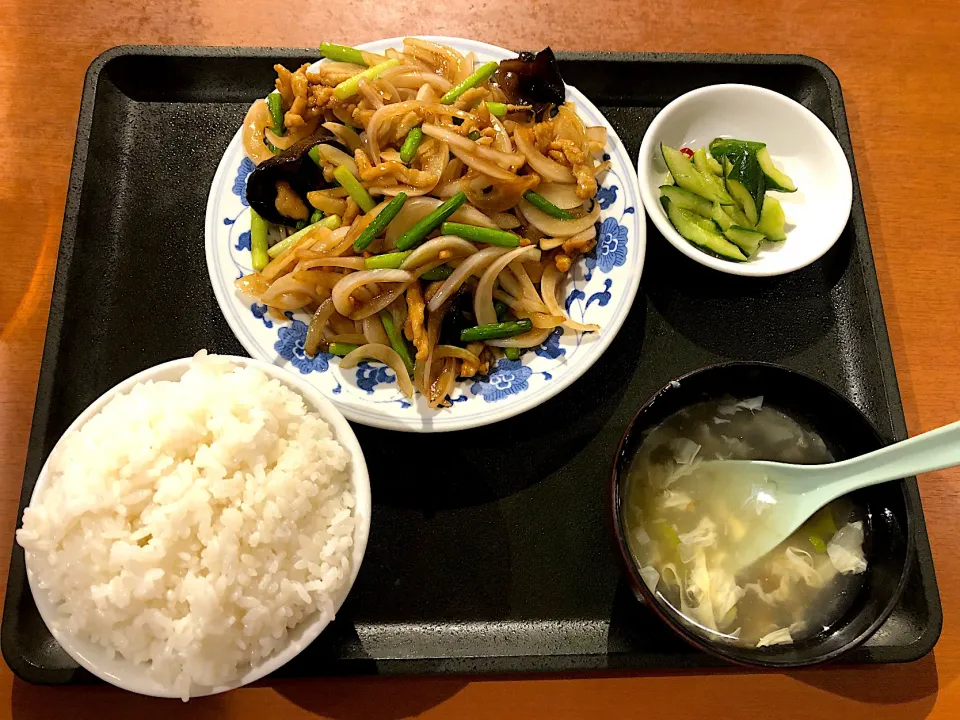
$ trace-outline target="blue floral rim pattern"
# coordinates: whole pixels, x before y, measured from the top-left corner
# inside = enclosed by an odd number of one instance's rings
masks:
[[[245,202],[245,184],[254,165],[243,157],[238,134],[232,143],[217,174],[207,210],[208,262],[218,301],[233,331],[252,355],[287,365],[293,371],[311,378],[311,382],[326,393],[351,420],[397,429],[414,429],[413,423],[429,431],[471,427],[515,414],[557,393],[593,363],[622,324],[636,291],[645,247],[645,225],[631,162],[614,132],[608,130],[612,168],[602,180],[596,199],[601,211],[596,248],[581,260],[564,285],[560,299],[571,317],[582,322],[597,322],[604,331],[585,334],[558,327],[541,345],[524,353],[519,361],[501,360],[483,376],[462,379],[449,399],[452,407],[440,413],[425,413],[419,397],[413,404],[400,394],[393,371],[377,363],[363,363],[351,370],[340,369],[339,359],[324,352],[311,359],[302,351],[309,317],[303,314],[274,315],[263,305],[251,302],[233,289],[233,280],[249,272],[249,209]],[[574,89],[572,99],[587,110],[589,122],[600,124],[606,121]],[[210,237],[218,238],[216,253],[210,249]],[[413,416],[402,414],[413,408]]]

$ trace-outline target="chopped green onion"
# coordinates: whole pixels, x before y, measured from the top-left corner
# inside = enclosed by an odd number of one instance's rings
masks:
[[[336,215],[331,215],[325,217],[320,221],[323,227],[331,230],[335,230],[339,228],[341,224],[341,220],[340,216]]]
[[[519,360],[521,353],[520,348],[514,347],[507,347],[503,349],[504,353],[507,359],[512,361]]]
[[[414,251],[410,250],[411,251],[386,253],[365,258],[364,265],[366,270],[383,269],[399,269],[403,262]]]
[[[334,176],[337,181],[346,191],[349,195],[365,213],[369,212],[377,205],[373,199],[362,185],[354,176],[346,166],[341,165],[335,169]]]
[[[314,209],[310,217],[309,222],[311,224],[318,222],[323,219],[324,215],[322,211],[318,209]]]
[[[340,217],[336,215],[331,215],[324,218],[318,222],[311,224],[304,228],[292,234],[282,241],[269,248],[268,253],[269,257],[275,258],[297,243],[301,239],[309,232],[318,226],[324,227],[331,230],[337,229],[340,225]]]
[[[498,62],[487,62],[479,67],[478,69],[464,80],[442,96],[440,102],[447,105],[452,104],[465,92],[481,84],[490,78],[496,71],[498,67]]]
[[[426,271],[420,275],[420,279],[430,282],[444,280],[448,278],[453,272],[453,268],[445,265],[441,265]]]
[[[474,141],[479,140],[481,137],[480,131],[474,130],[467,134],[467,138]]]
[[[343,100],[355,95],[359,89],[359,84],[361,80],[373,80],[386,70],[399,64],[399,60],[395,59],[391,59],[370,68],[338,84],[334,89],[334,94],[338,99]]]
[[[520,238],[516,234],[503,230],[474,226],[460,223],[444,222],[440,231],[445,235],[454,235],[475,242],[513,248],[520,247]]]
[[[275,155],[281,153],[282,151],[270,142],[264,133],[263,142],[266,147]]]
[[[311,224],[308,218],[301,220],[297,220],[294,226],[295,230],[299,231],[304,228]]]
[[[488,101],[486,104],[490,113],[500,119],[504,118],[507,113],[507,106],[505,103],[493,102]]]
[[[500,322],[504,322],[506,318],[507,314],[509,310],[509,306],[501,300],[494,300],[494,309],[499,323]]]
[[[575,217],[569,212],[556,206],[541,195],[529,189],[524,195],[524,198],[532,205],[551,216],[563,220],[571,220]]]
[[[380,312],[380,317],[386,334],[393,348],[401,358],[408,372],[413,374],[414,368],[414,362],[406,341],[401,332],[399,332],[393,320],[393,316],[387,308]]]
[[[282,107],[282,97],[279,91],[273,91],[267,97],[268,105],[272,120],[272,131],[277,136],[281,136],[285,134],[284,119],[284,115]]]
[[[262,271],[270,261],[270,257],[268,254],[268,222],[259,215],[256,211],[251,208],[251,254],[253,270],[256,272]]]
[[[396,249],[402,251],[410,249],[425,239],[428,234],[437,228],[462,206],[466,201],[466,195],[460,190],[452,197],[416,223],[397,240]]]
[[[808,538],[811,544],[817,552],[823,553],[827,552],[827,547],[822,538],[814,534],[810,534]]]
[[[322,160],[317,146],[313,146],[308,152],[308,155],[313,162],[320,168]]]
[[[337,342],[333,342],[329,344],[327,352],[333,355],[340,356],[345,356],[351,352],[359,348],[361,346],[353,344]]]
[[[409,163],[415,156],[418,148],[422,140],[423,134],[421,127],[414,127],[408,133],[402,145],[400,152],[401,160],[405,163]]]
[[[400,211],[407,199],[407,195],[403,192],[399,192],[366,227],[357,238],[353,244],[353,248],[355,252],[361,252],[366,249],[375,238],[384,230]]]
[[[329,43],[320,43],[319,48],[320,54],[331,60],[366,66],[367,62],[364,60],[362,52],[352,47]]]
[[[532,329],[532,321],[527,318],[512,322],[506,322],[483,325],[467,328],[461,331],[460,338],[462,342],[470,342],[506,338],[522,334]]]

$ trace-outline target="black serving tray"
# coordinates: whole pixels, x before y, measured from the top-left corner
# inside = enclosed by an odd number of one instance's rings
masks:
[[[744,278],[716,273],[683,257],[648,223],[648,256],[638,299],[617,338],[593,368],[562,394],[520,417],[483,428],[440,436],[403,434],[355,426],[370,467],[374,504],[370,544],[356,585],[336,620],[311,647],[281,671],[283,675],[516,672],[614,668],[686,668],[717,665],[718,661],[687,646],[633,598],[618,568],[604,522],[609,472],[618,441],[639,405],[673,377],[716,361],[746,359],[773,361],[817,377],[854,400],[890,442],[907,436],[860,194],[854,171],[854,212],[839,242],[824,258],[803,270],[778,278]],[[244,354],[216,305],[204,261],[204,209],[214,170],[249,103],[272,85],[274,61],[294,66],[314,58],[307,50],[127,47],[110,50],[93,62],[86,76],[54,289],[21,497],[22,514],[44,460],[67,425],[99,394],[136,371],[206,348],[217,353]],[[853,168],[854,162],[838,79],[823,63],[802,56],[562,53],[562,73],[604,112],[634,156],[646,128],[662,105],[698,86],[727,82],[751,83],[783,93],[808,107],[836,134]],[[845,659],[855,664],[916,660],[931,650],[941,630],[942,614],[916,481],[908,480],[909,509],[915,521],[917,555],[903,600],[876,635]],[[19,677],[44,684],[90,681],[53,640],[38,615],[26,582],[23,553],[15,544],[3,615],[1,651]],[[398,472],[397,458],[408,459],[408,472]]]

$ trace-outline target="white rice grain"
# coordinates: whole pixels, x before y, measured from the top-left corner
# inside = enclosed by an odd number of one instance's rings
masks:
[[[261,372],[200,352],[179,382],[146,382],[115,398],[63,442],[50,462],[48,486],[31,501],[17,535],[39,583],[57,607],[57,624],[64,630],[97,643],[135,663],[148,663],[154,679],[188,697],[192,687],[226,685],[284,645],[288,631],[315,612],[330,612],[349,574],[355,522],[348,469],[349,454],[334,438],[330,426],[306,407],[301,396]]]

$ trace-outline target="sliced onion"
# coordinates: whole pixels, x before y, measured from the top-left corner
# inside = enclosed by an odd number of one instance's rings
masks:
[[[417,222],[441,205],[443,201],[432,197],[413,197],[406,202],[401,210],[387,228],[386,237],[388,247],[393,247],[397,239]],[[495,224],[489,217],[470,205],[463,205],[449,219],[450,221],[490,228],[496,228]]]
[[[415,281],[419,279],[422,274],[443,264],[443,260],[436,260],[423,265],[411,272],[412,278],[409,282],[395,284],[391,289],[381,292],[370,300],[363,308],[353,313],[353,318],[359,320],[378,312],[389,306],[405,293]]]
[[[392,315],[395,327],[399,329],[405,326],[408,310],[405,297],[400,297],[387,308]]]
[[[603,126],[586,127],[586,135],[588,142],[595,143],[601,146],[605,146],[607,141],[607,129]]]
[[[450,221],[455,222],[489,228],[495,228],[496,225],[491,218],[476,208],[470,205],[463,205],[450,217]]]
[[[378,314],[374,314],[360,321],[363,331],[363,335],[368,343],[375,343],[379,344],[390,345],[390,341],[385,331],[380,318]]]
[[[562,138],[570,140],[582,149],[587,150],[583,147],[586,143],[586,130],[582,121],[575,111],[573,103],[566,103],[558,108],[558,115],[554,120],[555,138]]]
[[[518,126],[513,134],[518,148],[524,155],[530,167],[546,181],[561,183],[575,183],[576,179],[570,169],[545,156],[535,148],[532,141],[530,129]]]
[[[413,93],[413,97],[404,99],[415,99],[422,102],[432,102],[436,100],[436,94],[433,87],[430,85],[425,83],[419,87],[419,89],[415,91],[408,88],[402,88],[398,91],[404,93]]]
[[[450,79],[455,79],[460,71],[464,61],[463,56],[452,48],[414,37],[406,37],[403,41],[405,51],[428,62],[432,62],[433,66],[439,71],[444,69],[452,74]]]
[[[556,238],[544,237],[539,241],[539,245],[542,250],[547,251],[554,249],[562,245],[567,239],[565,238]]]
[[[474,312],[478,325],[492,324],[498,322],[493,304],[493,286],[500,273],[513,261],[526,256],[537,261],[540,259],[540,249],[534,246],[527,246],[514,249],[493,261],[481,277],[474,295]]]
[[[595,332],[601,330],[597,324],[583,324],[572,320],[563,310],[560,306],[556,296],[559,281],[564,274],[552,263],[545,268],[541,282],[541,291],[544,302],[550,314],[565,317],[564,326],[580,332]]]
[[[553,330],[549,328],[534,328],[527,332],[516,336],[494,340],[487,340],[485,344],[497,347],[505,347],[528,348],[539,346],[547,339]]]
[[[584,201],[576,193],[577,186],[574,184],[550,183],[541,183],[537,188],[537,193],[559,208],[564,209],[569,209],[580,207]]]
[[[568,241],[572,243],[596,239],[596,225],[589,227],[580,233],[569,238]]]
[[[438,185],[431,194],[435,197],[443,199],[448,199],[452,197],[461,190],[459,179],[455,179]],[[454,158],[455,160],[460,161],[458,159]]]
[[[352,152],[354,152],[358,149],[362,149],[363,145],[358,134],[351,128],[339,123],[330,122],[322,123],[322,127],[328,130]]]
[[[294,293],[306,295],[312,297],[315,293],[315,285],[298,279],[292,273],[283,276],[274,281],[268,289],[262,295],[261,301],[266,304],[271,305],[275,299],[282,295]]]
[[[457,83],[461,82],[467,79],[474,71],[475,57],[473,52],[468,52],[461,63],[457,77]]]
[[[524,163],[524,156],[520,154],[506,153],[478,144],[474,141],[447,128],[436,125],[424,123],[421,128],[424,134],[447,142],[449,145],[489,160],[505,168],[518,168]]]
[[[271,308],[279,311],[298,310],[318,299],[313,296],[302,293],[283,293],[271,299],[269,303],[264,302]]]
[[[454,158],[449,161],[441,176],[440,182],[443,183],[449,182],[455,180],[459,180],[464,168],[463,162],[457,158]]]
[[[530,302],[535,306],[540,306],[538,309],[545,311],[546,307],[521,262],[515,261],[509,264],[510,270],[520,283],[524,298]]]
[[[428,87],[434,91],[445,93],[451,89],[452,85],[449,81],[442,77],[433,73],[423,72],[411,72],[409,67],[397,66],[396,70],[401,71],[394,74],[383,73],[396,88],[405,88],[420,89],[424,87]],[[427,99],[421,98],[418,95],[418,99]]]
[[[363,65],[336,61],[332,61],[328,59],[321,63],[316,63],[308,68],[306,74],[308,79],[315,83],[327,85],[335,85],[361,73],[366,69]]]
[[[456,359],[448,358],[443,361],[441,370],[437,377],[430,385],[428,393],[428,407],[433,408],[439,407],[453,390],[456,379]]]
[[[373,187],[367,189],[372,193],[377,193],[389,196],[396,196],[401,191],[406,193],[410,198],[427,195],[433,191],[440,179],[446,167],[449,157],[448,145],[444,142],[438,142],[436,151],[429,154],[420,171],[431,176],[430,180],[418,187],[407,184],[396,184],[391,186]],[[434,139],[427,142],[435,143]]]
[[[308,328],[304,343],[304,353],[313,358],[317,353],[323,336],[323,331],[326,326],[328,320],[335,310],[332,299],[328,298],[321,303],[314,314]]]
[[[456,117],[466,121],[471,121],[475,123],[479,123],[479,118],[475,115],[460,109],[452,105],[446,105],[439,103],[429,103],[424,105],[422,112],[426,113],[439,115],[449,117]]]
[[[417,110],[423,107],[423,102],[414,100],[386,105],[374,112],[366,126],[367,151],[371,161],[375,165],[379,164],[380,160],[379,132],[383,123],[395,115]]]
[[[543,263],[525,262],[523,266],[529,277],[532,282],[536,286],[541,280],[543,272]]]
[[[524,193],[536,186],[539,180],[536,175],[518,176],[514,182],[501,183],[483,174],[476,174],[472,169],[469,174],[460,178],[459,185],[470,201],[480,209],[491,214],[507,210],[515,206],[523,197]],[[488,187],[493,187],[489,192],[484,192]]]
[[[339,335],[352,335],[358,333],[355,322],[343,316],[339,312],[334,312],[329,321],[329,325],[334,332]]]
[[[399,354],[387,345],[368,343],[348,353],[340,362],[341,369],[349,369],[355,367],[362,361],[371,359],[379,361],[389,366],[396,376],[399,389],[408,398],[413,396],[414,390],[410,377]]]
[[[353,158],[340,149],[332,145],[324,144],[319,144],[315,146],[319,154],[327,161],[336,166],[345,166],[355,177],[359,177],[359,170]]]
[[[263,142],[264,130],[272,124],[272,120],[267,102],[263,98],[254,102],[248,110],[244,120],[242,134],[242,142],[246,156],[256,164],[260,163],[274,155],[267,147]]]
[[[372,282],[403,283],[408,283],[414,278],[410,273],[402,270],[382,269],[366,270],[348,274],[333,288],[332,297],[335,307],[340,314],[346,317],[353,317],[354,308],[350,300],[354,290]]]
[[[333,231],[323,239],[319,241],[310,249],[297,249],[297,256],[305,260],[330,257],[330,250],[340,245],[343,240],[349,233],[352,226],[343,226]]]
[[[450,357],[462,360],[466,362],[479,362],[479,357],[464,348],[450,345],[437,345],[434,349],[434,359],[441,359]]]
[[[508,133],[498,118],[490,113],[490,126],[494,129],[496,134],[493,144],[494,148],[502,152],[510,153],[514,152],[513,144]]]
[[[509,182],[515,182],[519,179],[517,175],[506,170],[495,163],[482,158],[455,146],[451,146],[450,151],[468,166],[479,172],[487,175],[492,178]]]
[[[401,270],[411,270],[433,260],[443,251],[450,251],[462,256],[468,256],[477,252],[477,248],[473,243],[453,235],[447,235],[434,238],[421,245],[401,263]]]
[[[328,228],[319,227],[306,234],[294,245],[277,257],[270,261],[260,274],[267,282],[272,281],[279,277],[297,258],[296,251],[305,250],[317,243],[326,243],[332,234]]]
[[[545,329],[552,329],[564,324],[567,318],[563,316],[552,315],[540,312],[530,312],[528,311],[523,313],[523,316],[530,320],[535,328]]]
[[[443,304],[437,311],[430,314],[426,326],[426,348],[425,359],[417,361],[415,369],[416,381],[422,392],[427,395],[431,384],[430,380],[433,364],[433,351],[438,341],[442,323],[451,305],[449,302]]]
[[[269,287],[269,283],[258,273],[252,273],[243,276],[234,281],[235,287],[242,293],[254,299],[258,300]]]
[[[287,149],[300,140],[314,133],[316,128],[316,121],[311,121],[296,129],[287,131],[286,135],[282,136],[276,136],[270,127],[265,128],[264,133],[266,139],[278,149],[283,150]]]
[[[512,273],[502,273],[500,277],[498,278],[500,286],[506,291],[518,299],[522,299],[524,294],[523,289],[518,279],[516,279]]]
[[[449,278],[445,280],[428,304],[428,308],[431,313],[436,312],[447,298],[452,296],[470,276],[482,273],[487,266],[498,258],[506,254],[509,249],[498,247],[487,247],[468,258],[456,268]]]
[[[402,99],[397,88],[387,79],[380,76],[373,81],[373,86],[379,91],[384,103],[400,102]]]
[[[361,79],[357,86],[358,92],[367,102],[371,106],[376,110],[381,109],[384,105],[383,99],[370,83],[363,79]]]
[[[521,224],[514,214],[503,212],[499,212],[494,214],[491,218],[500,229],[511,230],[520,226]]]
[[[569,238],[590,228],[600,219],[600,208],[598,203],[594,203],[593,210],[585,216],[571,220],[562,220],[551,216],[538,209],[525,200],[521,200],[517,205],[529,223],[546,235],[553,237]]]

